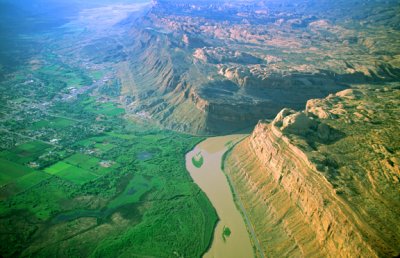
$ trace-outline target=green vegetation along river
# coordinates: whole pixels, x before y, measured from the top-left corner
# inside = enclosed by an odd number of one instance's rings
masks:
[[[208,251],[203,257],[252,257],[254,256],[249,234],[248,233],[243,218],[236,206],[233,197],[229,184],[221,168],[221,163],[223,155],[227,150],[229,145],[243,138],[243,135],[231,135],[227,136],[209,138],[198,145],[190,152],[186,156],[186,166],[190,174],[195,182],[206,194],[216,210],[219,218],[219,221],[215,229],[213,241]],[[201,167],[196,161],[203,160]]]

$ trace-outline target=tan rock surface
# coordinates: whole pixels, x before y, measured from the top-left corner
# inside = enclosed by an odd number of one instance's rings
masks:
[[[225,170],[232,179],[252,222],[259,240],[263,245],[265,254],[269,257],[392,257],[400,254],[400,225],[398,221],[400,214],[399,158],[400,154],[400,91],[394,85],[386,92],[377,92],[373,89],[365,88],[343,92],[319,101],[313,101],[314,105],[309,102],[307,107],[310,111],[319,108],[327,112],[339,106],[346,111],[333,118],[318,119],[311,111],[308,115],[313,118],[317,126],[305,135],[296,131],[281,130],[282,122],[289,118],[293,122],[293,116],[302,117],[301,128],[304,128],[306,113],[295,113],[287,109],[282,111],[272,123],[259,123],[250,137],[235,147],[226,159]],[[358,109],[360,114],[368,114],[371,120],[367,122],[353,113],[360,105],[368,107],[369,112],[365,109]]]
[[[260,118],[273,119],[282,108],[287,107],[297,110],[302,109],[307,100],[321,98],[350,87],[350,84],[396,81],[400,76],[399,56],[400,46],[398,24],[399,16],[393,1],[368,1],[361,5],[356,1],[281,0],[277,1],[236,1],[233,5],[230,1],[190,0],[179,2],[167,0],[157,0],[150,11],[130,28],[129,36],[132,40],[124,46],[128,57],[129,68],[120,72],[124,99],[134,99],[127,108],[130,114],[146,113],[150,118],[166,128],[197,134],[225,134],[254,126]],[[320,118],[326,118],[341,113],[343,109],[331,110],[327,113],[318,108],[310,111]],[[341,92],[349,98],[357,98],[357,92]],[[350,14],[342,10],[353,10]]]

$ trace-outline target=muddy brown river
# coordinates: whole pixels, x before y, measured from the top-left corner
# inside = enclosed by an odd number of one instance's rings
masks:
[[[210,248],[203,257],[222,258],[249,258],[254,257],[253,249],[250,241],[250,237],[246,228],[244,220],[234,202],[233,196],[227,179],[221,168],[222,155],[227,151],[229,145],[245,137],[245,135],[231,135],[227,136],[209,138],[198,145],[190,152],[186,156],[186,167],[196,184],[205,192],[215,209],[219,217],[219,221],[215,230],[213,241]],[[199,157],[199,152],[203,158],[203,164],[199,167],[194,166],[192,159],[195,156]],[[223,237],[224,228],[229,228],[230,232]]]

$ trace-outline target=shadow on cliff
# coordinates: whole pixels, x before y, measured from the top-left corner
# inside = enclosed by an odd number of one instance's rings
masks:
[[[317,150],[319,145],[330,145],[346,137],[345,133],[332,127],[327,124],[322,122],[317,122],[306,131],[300,132],[291,132],[291,133],[304,140],[312,150]]]

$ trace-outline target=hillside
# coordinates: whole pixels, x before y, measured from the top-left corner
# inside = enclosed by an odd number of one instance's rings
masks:
[[[399,163],[400,111],[399,107],[400,93],[398,83],[379,89],[372,86],[366,86],[345,90],[322,99],[309,100],[304,111],[298,112],[284,108],[271,123],[259,122],[251,136],[234,148],[225,161],[225,171],[231,177],[252,222],[258,238],[262,245],[267,256],[278,257],[286,256],[295,257],[393,257],[400,254],[400,229],[398,221],[400,214],[399,181],[400,176]]]
[[[0,257],[229,257],[272,257],[400,257],[400,113],[400,0],[90,0],[0,0]]]
[[[349,87],[353,83],[373,83],[398,80],[400,76],[398,14],[396,1],[370,1],[361,5],[356,1],[342,1],[333,3],[329,1],[238,1],[233,4],[228,2],[192,1],[153,1],[153,7],[144,17],[130,21],[129,38],[124,46],[124,53],[128,55],[120,69],[123,100],[127,110],[133,115],[138,114],[154,120],[167,128],[197,134],[225,134],[255,125],[260,118],[273,118],[282,108],[287,107],[300,110],[310,98],[321,98]],[[350,13],[343,10],[356,10]]]

